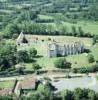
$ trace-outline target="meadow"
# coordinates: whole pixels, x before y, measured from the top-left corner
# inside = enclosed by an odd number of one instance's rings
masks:
[[[54,62],[61,57],[52,58],[46,57],[48,56],[47,53],[47,47],[48,43],[52,43],[54,39],[57,43],[63,44],[62,43],[70,42],[79,41],[83,43],[85,47],[86,48],[87,48],[91,51],[90,53],[94,55],[95,60],[98,60],[98,47],[97,45],[93,46],[92,43],[92,41],[93,43],[92,38],[81,38],[77,37],[65,36],[45,36],[37,35],[33,35],[33,37],[37,37],[38,39],[37,43],[32,43],[32,45],[19,46],[18,49],[18,50],[23,49],[35,48],[37,49],[38,54],[36,54],[40,57],[35,57],[34,59],[36,62],[37,63],[44,68],[52,69],[56,68],[54,66]],[[67,58],[65,59],[69,62],[71,62],[72,66],[72,68],[79,67],[89,67],[95,64],[95,62],[93,63],[89,63],[87,57],[88,54],[86,53],[82,53],[84,54],[71,55],[63,57],[60,58]],[[32,63],[26,63],[26,68],[28,69],[32,69]],[[52,40],[47,40],[50,38]],[[42,41],[43,40],[45,41]]]
[[[15,81],[1,81],[0,84],[0,89],[7,88],[13,88],[13,87],[15,83]]]

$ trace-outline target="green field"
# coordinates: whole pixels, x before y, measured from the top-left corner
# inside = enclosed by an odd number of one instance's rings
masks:
[[[85,33],[98,34],[98,21],[94,22],[96,21],[77,21],[77,23],[73,23],[62,21],[59,23],[61,24],[57,23],[59,24],[53,23],[43,23],[46,25],[53,25],[51,26],[55,29],[53,30],[59,30],[61,26],[62,29],[62,26],[66,28],[67,32],[72,32],[72,26],[75,26],[77,31],[78,31],[78,27],[81,27],[82,29]],[[44,15],[44,17],[45,17],[45,16]],[[47,18],[47,17],[46,16],[46,18]]]
[[[0,0],[0,17],[2,14],[2,18],[0,18],[0,24],[2,24],[5,26],[1,27],[0,25],[1,30],[0,31],[6,27],[5,22],[8,21],[6,24],[9,24],[15,21],[16,20],[15,24],[17,21],[17,18],[21,16],[21,13],[27,12],[28,13],[33,12],[30,14],[34,15],[33,14],[37,13],[35,18],[34,19],[30,18],[31,22],[33,22],[37,24],[36,20],[38,20],[39,25],[40,24],[51,25],[52,27],[52,31],[58,31],[60,33],[61,30],[62,32],[62,28],[66,27],[67,32],[72,32],[72,26],[75,26],[78,32],[78,27],[81,26],[82,30],[83,28],[84,33],[98,34],[98,16],[96,10],[97,12],[98,6],[98,1],[95,0],[96,3],[93,4],[93,1],[91,2],[88,0],[86,4],[80,0],[79,1],[79,3],[75,3],[74,0],[40,0],[24,0],[20,1],[14,0],[16,1],[10,0]],[[25,29],[25,28],[20,29],[20,26],[19,28],[20,30]],[[21,18],[21,22],[22,21],[24,18]],[[70,9],[67,9],[67,5],[68,7]],[[77,16],[75,19],[74,16]],[[27,18],[24,20],[27,21]],[[20,24],[20,23],[16,23],[18,24]],[[93,10],[92,8],[93,5]],[[73,10],[76,9],[75,11]],[[52,35],[51,32],[50,34]],[[71,8],[71,12],[70,10]],[[11,15],[11,19],[10,17]],[[86,19],[85,17],[86,15]],[[85,10],[86,9],[88,10]],[[92,14],[89,14],[90,13]],[[32,33],[33,35],[33,32]]]
[[[13,87],[15,83],[15,81],[3,81],[1,82],[0,83],[0,87],[1,89],[6,88],[13,88]]]
[[[19,50],[22,49],[28,49],[33,47],[37,49],[38,53],[38,55],[42,56],[43,57],[34,58],[34,59],[38,64],[44,68],[53,69],[54,67],[54,63],[58,58],[59,57],[53,58],[51,58],[47,57],[47,43],[51,43],[53,39],[57,42],[59,43],[63,43],[76,41],[80,41],[84,44],[86,48],[90,49],[91,52],[90,53],[94,55],[95,60],[98,60],[98,47],[97,45],[95,46],[92,45],[92,39],[88,38],[80,38],[76,37],[64,36],[40,36],[34,35],[34,37],[38,37],[38,42],[36,43],[32,43],[32,45],[23,46],[19,46],[18,48]],[[77,67],[89,67],[95,64],[96,63],[92,63],[90,64],[87,59],[87,53],[82,53],[84,54],[71,55],[64,57],[68,60],[67,61],[71,62],[72,66],[72,68]],[[27,69],[32,69],[32,63],[26,64],[27,68],[26,66]],[[51,41],[48,41],[48,38],[51,38]],[[44,40],[43,42],[40,40]]]
[[[67,23],[68,22],[63,22],[63,25],[67,26],[69,29],[70,31],[71,29],[70,30],[71,26],[74,26],[72,25],[76,26],[77,29],[80,25],[82,27],[83,31],[87,33],[98,34],[98,22],[88,21],[79,21],[75,24]]]
[[[45,20],[46,18],[46,20],[49,19],[53,19],[53,17],[51,16],[42,15],[38,15],[38,18],[41,19]]]

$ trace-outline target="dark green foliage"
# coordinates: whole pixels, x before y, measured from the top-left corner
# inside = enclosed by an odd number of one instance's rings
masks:
[[[67,100],[73,100],[73,92],[68,90],[66,90],[66,93],[64,95],[64,99]]]
[[[43,85],[45,86],[41,85],[39,90],[34,93],[30,94],[29,96],[25,95],[21,95],[20,100],[98,100],[98,93],[95,92],[95,91],[88,89],[83,89],[77,88],[73,91],[67,90],[57,93],[54,94],[52,90],[51,90],[49,85],[47,84]],[[16,100],[16,96],[14,95],[10,95],[6,96],[0,96],[0,100]]]
[[[35,48],[31,48],[28,50],[21,50],[17,51],[17,56],[16,54],[18,62],[29,62],[33,61],[33,59],[37,54],[37,50]]]
[[[84,35],[84,33],[81,27],[78,27],[78,36],[83,37]]]
[[[33,61],[33,59],[37,54],[37,50],[33,48],[31,48],[31,49],[27,51],[28,50],[21,50],[17,51],[17,47],[16,44],[12,43],[6,43],[6,42],[2,40],[0,43],[0,70],[10,69],[8,68],[13,67],[14,69],[15,64],[22,62],[28,63],[29,62]]]
[[[98,43],[98,35],[94,35],[93,40],[94,45],[97,41]]]
[[[40,65],[36,63],[33,63],[33,67],[34,71],[40,69],[41,69]]]
[[[71,64],[66,61],[66,59],[62,58],[58,59],[54,62],[55,67],[60,68],[66,68],[64,69],[68,68],[71,68]]]
[[[73,36],[76,36],[77,35],[77,31],[75,26],[72,26],[72,30]]]
[[[92,33],[84,33],[82,29],[82,28],[78,27],[80,28],[76,30],[75,27],[72,27],[72,32],[67,31],[67,28],[63,27],[64,26],[60,24],[63,22],[77,23],[77,20],[90,20],[97,21],[98,19],[98,9],[97,4],[98,6],[98,1],[94,0],[57,0],[20,0],[7,0],[5,1],[1,1],[0,4],[1,5],[0,8],[0,28],[1,32],[3,29],[4,34],[3,35],[8,38],[11,38],[14,34],[18,33],[17,34],[22,30],[26,33],[36,34],[40,34],[45,35],[43,34],[50,35],[66,35],[81,36],[90,37],[93,35],[89,35]],[[62,28],[58,30],[54,29],[54,27],[49,24],[50,25],[44,24],[47,23],[59,23],[56,25],[61,25]],[[53,18],[39,18],[39,14],[41,15],[50,16]],[[26,4],[31,4],[27,6]],[[20,8],[16,7],[19,6],[20,6]],[[5,10],[9,10],[8,12]],[[51,27],[50,29],[48,28]],[[2,11],[3,10],[5,11]],[[10,11],[12,12],[9,12]]]
[[[34,48],[30,48],[29,53],[31,59],[37,55],[37,50]]]
[[[87,58],[88,56],[88,61],[89,63],[93,63],[95,60],[94,61],[94,56],[92,54],[88,54]]]
[[[54,94],[51,92],[49,88],[46,89],[45,87],[45,90],[37,92],[31,96],[29,97],[27,97],[29,98],[25,100],[33,100],[31,99],[36,100],[47,100],[45,99],[50,100],[97,100],[98,98],[97,93],[95,91],[88,89],[82,89],[78,88],[73,91],[67,90],[66,91]]]
[[[1,42],[0,45],[0,66],[1,70],[7,69],[16,64],[16,55],[15,57],[16,53],[15,55],[16,51],[17,51],[16,46],[15,44],[5,43],[6,42]]]
[[[73,68],[72,71],[74,73],[88,73],[97,72],[98,70],[98,64],[94,64],[96,65],[92,65],[91,67],[85,67],[77,68]]]
[[[5,27],[4,32],[6,34],[2,34],[5,36],[3,37],[10,38],[14,35],[13,34],[21,32],[18,30],[20,30],[17,25],[18,24],[11,23],[13,24],[9,24]]]
[[[18,62],[29,62],[30,60],[28,53],[26,50],[21,50],[17,52],[17,58]]]

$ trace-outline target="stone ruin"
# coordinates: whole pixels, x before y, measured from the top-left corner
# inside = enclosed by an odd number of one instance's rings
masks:
[[[84,52],[84,45],[82,43],[78,42],[75,42],[71,43],[66,43],[62,45],[61,43],[61,45],[56,43],[54,43],[48,44],[48,50],[47,48],[48,52],[48,57],[52,57],[63,56],[72,55],[79,54]]]

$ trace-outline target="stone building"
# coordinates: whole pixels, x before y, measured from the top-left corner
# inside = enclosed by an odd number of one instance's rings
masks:
[[[28,39],[22,31],[16,40],[16,44],[19,45],[23,43],[28,43],[30,41]]]
[[[22,92],[23,93],[27,92],[31,90],[36,90],[38,82],[37,84],[38,81],[37,78],[30,76],[25,77],[23,80],[21,80],[17,81],[14,91],[14,92],[17,96],[18,98],[21,94],[21,90]]]
[[[61,43],[61,45],[57,43],[48,44],[48,50],[47,48],[48,52],[48,57],[52,57],[63,56],[71,55],[78,54],[82,53],[84,50],[84,45],[82,43],[78,42],[75,42],[71,43],[66,43],[62,45]]]
[[[24,34],[25,33],[21,32],[16,40],[16,44],[18,45],[29,44],[37,43],[37,37],[36,36]]]

